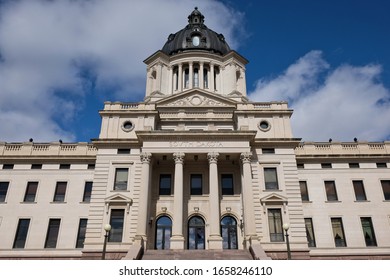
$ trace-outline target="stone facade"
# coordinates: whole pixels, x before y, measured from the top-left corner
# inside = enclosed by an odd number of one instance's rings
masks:
[[[286,240],[282,224],[287,223],[292,256],[298,259],[321,258],[390,258],[390,168],[390,143],[301,143],[299,138],[293,138],[290,122],[292,111],[285,102],[252,102],[247,99],[245,76],[246,59],[234,51],[223,53],[198,46],[198,41],[188,37],[185,42],[190,48],[169,54],[158,51],[144,61],[147,67],[147,82],[144,102],[134,103],[106,102],[100,114],[102,118],[100,135],[90,143],[0,143],[0,237],[0,258],[100,258],[105,234],[104,225],[111,224],[107,247],[107,257],[113,259],[139,255],[139,250],[170,249],[192,250],[235,249],[251,250],[255,258],[265,252],[272,259],[286,258]],[[189,23],[195,38],[203,34],[214,34],[196,20],[200,13],[195,9]],[[221,36],[202,38],[205,47],[208,40],[223,40]],[[172,34],[169,40],[176,40]]]

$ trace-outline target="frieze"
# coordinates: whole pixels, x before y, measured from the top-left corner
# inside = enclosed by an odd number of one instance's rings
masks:
[[[223,145],[221,142],[215,141],[206,141],[208,142],[194,141],[190,142],[184,141],[172,141],[174,142],[170,142],[169,145],[171,147],[183,147],[187,148],[192,147],[204,147],[208,148],[213,147],[223,147]]]
[[[190,106],[228,106],[228,104],[226,104],[217,100],[215,100],[199,95],[192,95],[194,96],[190,96],[177,100],[165,105],[166,106],[173,106],[177,107]]]

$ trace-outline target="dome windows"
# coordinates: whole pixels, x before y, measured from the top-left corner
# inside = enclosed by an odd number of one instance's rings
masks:
[[[200,44],[200,36],[196,35],[192,37],[192,45],[196,47],[198,47]]]

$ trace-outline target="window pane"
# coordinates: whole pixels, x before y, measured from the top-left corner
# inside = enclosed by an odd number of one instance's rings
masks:
[[[77,237],[76,248],[83,248],[84,246],[85,235],[86,231],[87,223],[87,219],[80,219],[78,231]]]
[[[232,174],[222,174],[221,177],[222,195],[233,195],[234,193],[233,176]]]
[[[366,196],[364,188],[363,181],[353,181],[353,185],[356,199],[358,201],[364,201],[366,200]]]
[[[264,168],[265,187],[265,189],[278,189],[277,171],[276,168]]]
[[[31,167],[31,169],[42,169],[42,164],[32,164]]]
[[[191,195],[202,195],[202,175],[200,174],[191,174],[191,187],[190,185],[191,191]]]
[[[24,199],[24,202],[34,202],[35,200],[38,184],[38,182],[28,182]]]
[[[65,196],[67,184],[67,182],[57,182],[56,186],[55,195],[53,201],[56,202],[61,202],[65,201]]]
[[[128,168],[117,168],[116,171],[115,179],[114,190],[127,190],[128,176]]]
[[[335,244],[336,247],[346,247],[346,242],[345,240],[343,227],[342,220],[341,218],[331,218],[331,221],[333,232]]]
[[[90,202],[91,194],[92,190],[93,182],[85,182],[84,193],[83,198],[83,202]]]
[[[377,246],[377,244],[373,226],[372,221],[370,217],[362,217],[361,220],[364,238],[365,240],[366,246]]]
[[[59,219],[50,219],[47,233],[45,245],[45,248],[56,248],[59,231],[60,223],[61,220]]]
[[[9,183],[10,182],[0,182],[0,202],[4,202],[7,194]]]
[[[20,219],[18,223],[18,227],[16,232],[13,248],[24,248],[28,232],[30,221],[30,219]]]
[[[3,164],[3,169],[13,169],[14,168],[14,164]]]
[[[279,209],[268,209],[268,220],[269,224],[270,238],[271,242],[275,242],[284,241],[284,237],[283,233],[282,222],[281,210]]]
[[[325,186],[327,198],[328,201],[337,201],[338,199],[336,189],[335,182],[333,181],[325,181]]]
[[[160,174],[159,190],[159,194],[162,195],[171,195],[171,175],[169,174]]]
[[[300,181],[299,184],[300,184],[300,188],[302,201],[309,201],[309,197],[307,187],[307,185],[306,181]]]
[[[382,180],[381,182],[384,195],[385,199],[386,200],[390,200],[390,180]]]
[[[305,218],[305,224],[307,239],[309,248],[310,247],[316,247],[316,245],[314,233],[312,218]]]
[[[109,234],[108,241],[111,242],[121,242],[122,240],[123,231],[124,217],[124,210],[120,209],[115,209],[111,210],[111,216],[110,220],[111,230]]]

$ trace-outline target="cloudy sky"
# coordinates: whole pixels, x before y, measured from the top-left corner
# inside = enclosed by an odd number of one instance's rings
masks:
[[[326,141],[330,138],[342,141],[351,141],[355,136],[360,140],[379,141],[390,140],[390,37],[388,33],[390,1],[328,0],[231,1],[201,0],[195,1],[171,0],[0,0],[0,141],[21,142],[32,138],[36,141],[46,142],[57,141],[87,141],[98,137],[100,121],[98,110],[102,109],[104,100],[140,102],[144,96],[146,69],[142,61],[163,46],[169,34],[176,32],[187,24],[187,17],[197,5],[205,17],[205,23],[211,29],[224,34],[230,46],[249,60],[246,73],[249,98],[255,101],[286,100],[295,111],[292,119],[294,135],[306,141]]]

